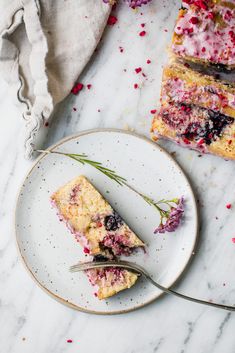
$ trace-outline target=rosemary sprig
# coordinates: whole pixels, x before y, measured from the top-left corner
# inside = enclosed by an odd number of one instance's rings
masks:
[[[41,152],[50,154],[51,153],[56,154],[60,154],[68,157],[74,160],[75,160],[83,165],[87,164],[90,165],[104,174],[108,177],[116,182],[120,185],[123,185],[126,180],[126,179],[120,176],[114,171],[110,169],[103,166],[102,163],[88,159],[88,156],[85,154],[81,154],[65,153],[56,151],[44,150],[37,150],[37,152]]]
[[[101,163],[96,161],[90,160],[86,154],[78,154],[61,152],[48,150],[37,150],[37,152],[57,154],[63,155],[75,160],[83,165],[87,164],[91,166],[99,171],[117,183],[122,186],[124,185],[130,189],[144,199],[149,205],[154,207],[159,212],[160,216],[160,225],[157,230],[160,226],[162,230],[164,220],[167,223],[171,215],[171,210],[175,208],[175,206],[179,204],[180,200],[181,199],[175,198],[171,200],[167,200],[163,199],[158,201],[157,202],[137,190],[132,186],[128,184],[126,179],[123,177],[118,175],[115,171],[105,167]],[[163,204],[167,205],[169,209],[166,210],[160,206]]]

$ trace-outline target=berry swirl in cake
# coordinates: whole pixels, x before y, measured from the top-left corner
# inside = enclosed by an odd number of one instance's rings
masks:
[[[152,125],[153,139],[160,137],[164,137],[170,139],[183,146],[200,151],[202,153],[211,153],[229,159],[235,159],[235,127],[234,118],[228,116],[212,110],[199,107],[195,105],[187,105],[182,103],[168,102],[164,102],[158,114],[154,119]]]

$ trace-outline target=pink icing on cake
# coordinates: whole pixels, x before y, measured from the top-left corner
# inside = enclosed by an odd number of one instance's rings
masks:
[[[208,61],[212,63],[223,64],[229,66],[235,65],[235,9],[232,7],[235,6],[235,0],[230,0],[226,2],[219,2],[216,4],[212,3],[207,6],[204,0],[205,6],[198,6],[199,1],[186,1],[183,1],[183,5],[187,10],[178,20],[175,29],[175,34],[182,36],[181,38],[182,42],[177,44],[174,40],[172,47],[173,52],[178,55],[184,57],[191,57],[201,60]],[[226,3],[232,6],[227,7]]]

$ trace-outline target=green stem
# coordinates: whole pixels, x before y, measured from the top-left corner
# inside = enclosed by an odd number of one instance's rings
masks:
[[[141,193],[132,186],[128,184],[126,179],[118,175],[117,175],[115,171],[108,168],[102,166],[102,163],[98,162],[88,159],[88,155],[84,154],[64,153],[64,152],[45,150],[37,150],[37,152],[41,152],[49,154],[51,154],[49,153],[63,155],[75,160],[83,165],[87,164],[93,167],[101,172],[111,179],[113,180],[121,186],[123,186],[124,185],[144,199],[147,203],[157,209],[160,214],[162,224],[163,219],[168,217],[170,212],[163,209],[158,205],[161,204],[166,204],[171,208],[170,202],[176,203],[179,199],[165,200],[163,199],[159,201],[155,202],[154,200],[147,196]]]

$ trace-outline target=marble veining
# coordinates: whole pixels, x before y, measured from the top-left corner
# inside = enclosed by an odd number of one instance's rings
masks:
[[[13,105],[6,84],[0,79],[0,109],[2,120],[0,147],[0,166],[1,170],[0,195],[0,335],[0,353],[65,353],[69,352],[110,353],[235,353],[235,315],[230,313],[182,301],[176,298],[165,296],[149,306],[132,313],[114,316],[95,316],[77,312],[58,303],[44,293],[32,280],[19,259],[15,245],[14,234],[14,208],[16,196],[21,182],[33,162],[24,160],[21,136],[23,129],[16,109]],[[49,127],[46,147],[64,137],[82,130],[101,127],[129,128],[148,136],[152,116],[150,111],[158,106],[162,67],[167,58],[166,48],[170,38],[180,1],[166,0],[153,0],[150,5],[135,13],[120,3],[115,13],[119,21],[114,27],[108,27],[96,52],[79,81],[85,84],[93,84],[91,90],[85,89],[77,96],[70,96],[57,108],[53,122]],[[173,155],[183,168],[190,179],[198,201],[200,217],[200,239],[194,259],[184,277],[176,287],[180,291],[210,300],[235,304],[235,292],[234,281],[235,263],[234,259],[235,247],[231,240],[235,235],[235,163],[212,156],[201,156],[196,152],[181,148],[169,142],[160,141],[160,144]],[[137,34],[142,30],[141,23],[145,23],[146,37],[141,37]],[[134,73],[136,67],[141,67],[147,77]],[[228,203],[232,204],[231,210],[225,208]],[[139,89],[134,89],[135,82],[139,85]],[[67,339],[72,339],[73,343],[67,343]],[[150,58],[151,64],[145,63]]]

